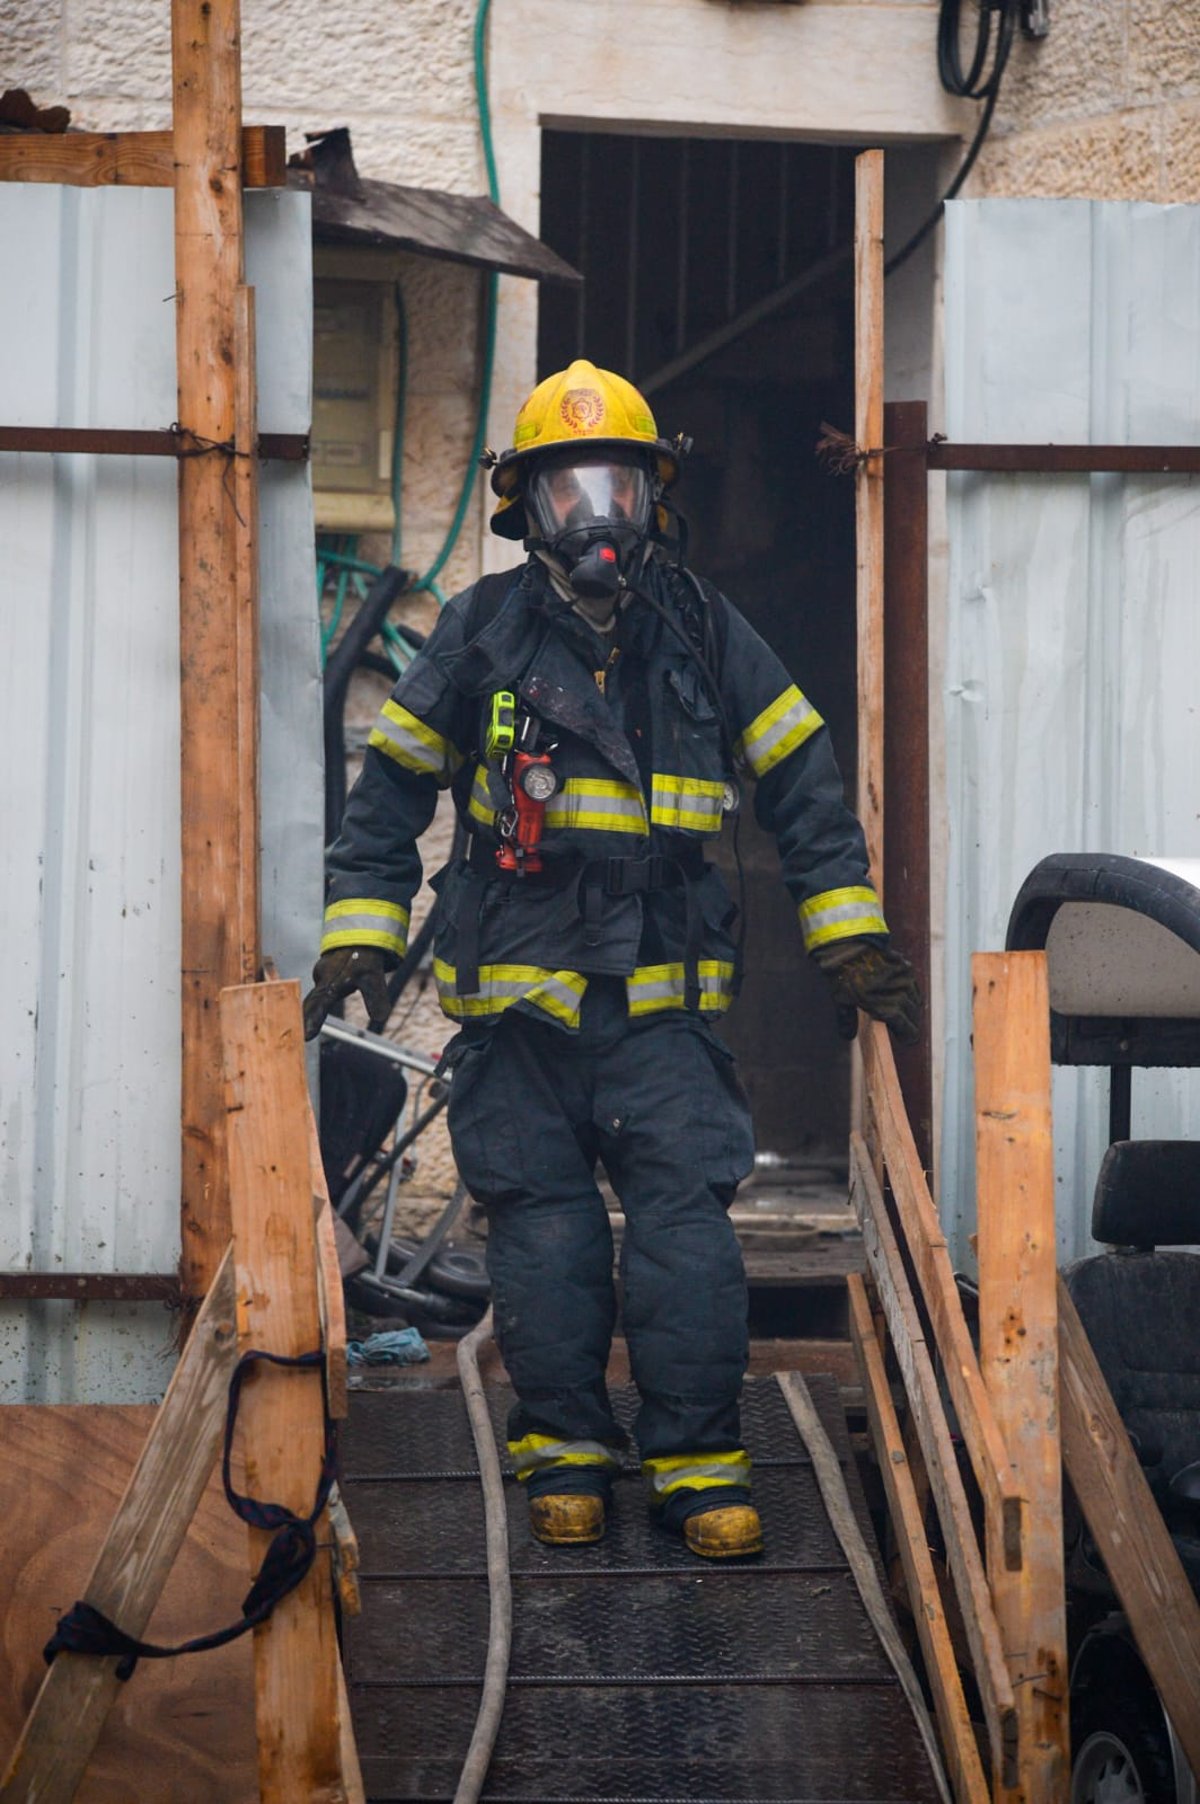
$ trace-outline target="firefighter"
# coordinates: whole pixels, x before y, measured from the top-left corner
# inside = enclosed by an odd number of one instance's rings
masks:
[[[757,819],[775,835],[806,951],[830,977],[842,1029],[853,1033],[859,1006],[911,1041],[921,1001],[909,965],[891,947],[858,822],[845,805],[826,726],[772,652],[721,594],[672,558],[667,500],[687,442],[661,439],[648,404],[629,382],[582,359],[538,385],[517,416],[512,448],[493,460],[494,532],[526,544],[527,562],[456,595],[383,707],[329,861],[325,930],[305,1018],[311,1036],[336,1000],[360,990],[375,1028],[387,1019],[386,970],[404,955],[410,904],[422,876],[417,844],[446,785],[470,834],[468,853],[431,879],[439,900],[434,972],[443,1011],[461,1030],[448,1048],[450,1134],[460,1174],[486,1212],[496,1335],[517,1399],[509,1424],[509,1453],[528,1494],[532,1533],[552,1546],[598,1540],[625,1436],[612,1411],[604,1379],[615,1318],[612,1235],[594,1172],[602,1164],[623,1208],[623,1325],[641,1405],[633,1430],[654,1508],[699,1556],[745,1556],[763,1547],[739,1425],[739,1396],[748,1353],[746,1277],[727,1209],[754,1156],[748,1101],[714,1025],[737,989],[736,909],[706,853],[752,784]]]

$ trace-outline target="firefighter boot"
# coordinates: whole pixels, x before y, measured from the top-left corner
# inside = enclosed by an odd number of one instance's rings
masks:
[[[545,1494],[532,1497],[529,1502],[531,1532],[536,1540],[550,1546],[582,1545],[600,1541],[605,1531],[605,1507],[603,1498],[593,1494],[580,1492],[576,1493]]]
[[[690,1551],[705,1558],[728,1558],[761,1554],[764,1546],[761,1524],[757,1511],[747,1503],[706,1509],[688,1517],[683,1524],[684,1541]]]

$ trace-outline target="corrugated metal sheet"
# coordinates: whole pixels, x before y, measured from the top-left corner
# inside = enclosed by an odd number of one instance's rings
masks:
[[[0,541],[5,545],[5,655],[0,661],[0,762],[5,787],[0,919],[6,976],[0,991],[0,1259],[8,1269],[165,1271],[176,1264],[179,1239],[179,661],[176,472],[170,460],[0,455]],[[0,291],[0,387],[5,424],[163,428],[175,418],[172,195],[166,190],[0,186],[0,239],[13,248]],[[272,465],[262,481],[264,937],[285,974],[298,975],[311,960],[321,881],[321,738],[310,487],[306,466]],[[138,1401],[162,1393],[174,1323],[151,1305],[0,1304],[0,1399],[44,1401]],[[311,309],[309,200],[302,195],[265,192],[247,197],[247,274],[258,290],[260,418],[264,430],[307,431],[310,419]]]
[[[940,1186],[943,1212],[960,1264],[972,1264],[974,1129],[970,1047],[970,953],[1001,948],[1015,892],[1036,861],[1048,853],[1092,850],[1180,858],[1200,855],[1200,491],[1194,478],[961,475],[948,478],[950,558],[945,712],[949,838],[946,965],[946,1061]],[[946,412],[948,436],[957,441],[1195,444],[1200,431],[1200,208],[1075,201],[954,202],[946,211]],[[1107,1129],[1107,1078],[1094,1071],[1058,1071],[1054,1079],[1060,1257],[1088,1251],[1091,1197]],[[1133,1133],[1200,1136],[1200,1083],[1192,1074],[1158,1073],[1134,1078]]]

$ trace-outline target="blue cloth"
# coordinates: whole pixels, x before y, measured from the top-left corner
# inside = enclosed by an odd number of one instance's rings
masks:
[[[427,1361],[430,1357],[429,1350],[420,1333],[414,1326],[399,1330],[378,1332],[361,1341],[347,1342],[347,1365],[353,1367],[387,1365],[406,1365]]]

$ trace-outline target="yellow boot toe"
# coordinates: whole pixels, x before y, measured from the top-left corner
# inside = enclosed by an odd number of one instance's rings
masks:
[[[748,1505],[732,1505],[702,1511],[687,1518],[683,1528],[685,1542],[690,1551],[705,1558],[727,1558],[759,1554],[763,1551],[764,1543],[760,1519],[756,1510]]]
[[[546,1545],[557,1546],[589,1544],[600,1540],[605,1530],[605,1506],[602,1498],[587,1493],[541,1494],[530,1499],[529,1508],[531,1530],[535,1539]]]

